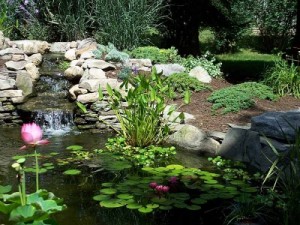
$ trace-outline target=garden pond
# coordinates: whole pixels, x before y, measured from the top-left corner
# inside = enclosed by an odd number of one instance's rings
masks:
[[[148,186],[151,181],[155,181],[160,182],[163,176],[158,175],[165,170],[161,166],[161,171],[157,171],[147,168],[151,175],[144,177],[142,181],[137,175],[138,173],[131,168],[126,170],[127,166],[121,165],[125,170],[118,170],[119,164],[114,168],[115,160],[110,157],[105,157],[105,155],[95,156],[92,150],[103,148],[107,140],[113,134],[96,134],[74,131],[68,132],[46,132],[44,136],[51,142],[47,145],[38,147],[36,151],[42,155],[39,157],[40,171],[40,187],[52,192],[57,196],[64,199],[67,209],[53,216],[59,225],[91,225],[130,224],[143,225],[184,224],[194,225],[203,223],[203,217],[196,211],[201,208],[197,205],[193,205],[190,210],[185,209],[183,204],[186,198],[186,194],[181,192],[181,196],[173,196],[180,199],[175,208],[169,207],[170,201],[160,207],[166,210],[154,210],[150,213],[142,213],[136,210],[136,206],[132,203],[132,210],[125,207],[116,208],[111,205],[100,207],[99,201],[107,199],[113,192],[120,197],[123,192],[124,201],[129,200],[134,192],[138,195],[149,195],[149,190],[152,191]],[[28,155],[26,163],[27,168],[26,177],[26,183],[30,191],[34,193],[35,179],[35,175],[30,165],[34,165],[33,158],[29,155],[34,152],[31,149],[19,150],[23,143],[20,136],[20,128],[0,128],[0,185],[12,185],[14,191],[17,191],[17,184],[16,173],[11,167],[12,163],[21,155]],[[197,157],[196,156],[178,152],[175,160],[178,165],[179,162],[187,167],[191,167],[198,168],[202,166],[210,165],[206,158]],[[158,194],[157,203],[146,204],[154,209],[159,206],[160,200],[164,199],[163,194]],[[0,216],[0,224],[12,224],[4,218]],[[187,170],[182,172],[189,176],[194,176],[193,172]],[[142,186],[148,190],[144,190],[142,194],[140,189],[134,189],[134,187]],[[120,185],[113,186],[111,182],[120,181]],[[129,173],[133,173],[130,179],[124,179]],[[216,182],[207,180],[207,184]],[[181,167],[170,168],[168,169],[181,169]],[[197,175],[204,177],[205,173]],[[72,175],[79,171],[80,174]],[[127,184],[127,189],[122,191]],[[198,199],[199,203],[204,200]],[[146,207],[145,212],[150,209]],[[212,215],[209,211],[207,215]]]

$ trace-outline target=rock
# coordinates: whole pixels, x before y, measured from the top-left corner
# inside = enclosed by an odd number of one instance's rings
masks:
[[[247,162],[254,166],[259,167],[256,162],[256,157],[261,154],[261,147],[259,133],[254,131],[237,128],[230,128],[227,133],[225,137],[217,154],[223,157],[228,158],[232,160],[236,160],[240,161]]]
[[[14,104],[18,104],[26,102],[25,101],[25,97],[23,96],[21,97],[12,97],[11,100]]]
[[[76,59],[76,53],[75,55],[76,49],[69,49],[69,50],[65,52],[64,56],[67,60],[71,61]]]
[[[179,147],[180,148],[197,153],[198,153],[203,150],[201,146],[201,142],[207,137],[205,132],[202,131],[196,127],[186,124],[188,125],[185,125],[179,130],[173,134],[168,137],[167,140],[168,143]]]
[[[157,73],[163,72],[163,75],[166,76],[170,76],[171,74],[183,72],[185,71],[185,69],[182,65],[178,64],[157,64],[153,66],[156,68]]]
[[[83,63],[83,67],[86,68],[94,68],[103,69],[101,70],[107,71],[116,69],[116,68],[113,64],[103,61],[105,60],[93,59],[88,59]]]
[[[26,64],[25,68],[27,72],[30,76],[32,80],[35,80],[39,79],[40,75],[39,73],[39,69],[34,65],[36,64],[31,63],[27,63],[29,64]]]
[[[84,72],[82,68],[78,66],[73,66],[69,67],[66,71],[65,69],[64,75],[66,78],[66,79],[74,81],[72,80],[78,80],[82,77],[83,73]]]
[[[76,56],[80,56],[84,53],[90,51],[98,50],[97,49],[97,44],[94,39],[90,38],[86,38],[88,39],[85,39],[79,42],[76,53]]]
[[[15,108],[12,104],[8,104],[6,105],[0,106],[0,112],[11,112],[15,110]]]
[[[0,98],[4,97],[8,97],[12,98],[17,97],[22,97],[23,95],[22,90],[3,90],[5,91],[0,91]]]
[[[152,67],[152,63],[150,59],[129,59],[127,63],[126,62],[126,66],[127,66],[132,68],[137,67],[137,69],[144,67]]]
[[[70,41],[70,48],[77,48],[78,44],[76,41],[72,41],[71,43]]]
[[[163,118],[168,121],[175,123],[185,123],[190,122],[190,121],[195,119],[196,118],[192,115],[188,113],[183,113],[184,117],[183,121],[180,117],[181,112],[175,111],[168,115],[172,109],[173,108],[177,106],[175,105],[167,105],[164,110],[163,114]]]
[[[80,59],[78,60],[72,60],[70,64],[70,66],[80,66],[81,68],[82,64],[83,66],[84,60]]]
[[[70,43],[68,42],[55,42],[53,43],[52,43],[50,48],[50,52],[56,52],[56,53],[58,52],[63,53],[70,49]]]
[[[97,79],[91,79],[89,80],[84,80],[79,84],[79,88],[82,88],[88,90],[90,92],[97,92],[99,89],[99,85],[100,87],[101,80]]]
[[[95,56],[93,52],[95,50],[89,50],[91,51],[87,51],[81,54],[80,59],[90,59],[95,58]]]
[[[189,76],[197,78],[200,82],[206,83],[210,83],[212,80],[211,76],[208,73],[204,68],[200,66],[196,66],[196,67],[192,69],[189,73]]]
[[[7,69],[17,71],[17,70],[21,70],[25,68],[25,65],[28,63],[25,61],[19,61],[17,62],[13,61],[9,61],[5,63],[5,64],[7,68]]]
[[[92,68],[90,69],[86,69],[81,79],[80,78],[80,83],[85,80],[98,79],[105,79],[107,78],[104,71],[102,69]]]
[[[300,127],[300,109],[296,110],[295,110],[283,112],[267,112],[261,115],[257,116],[251,118],[251,130],[258,132],[261,134],[271,138],[281,140],[286,142],[289,141],[294,141],[295,139],[295,129]]]
[[[15,83],[16,83],[14,79],[8,78],[10,77],[0,75],[0,90],[13,89],[15,85]]]
[[[23,95],[26,96],[27,96],[33,93],[33,82],[30,74],[24,71],[25,72],[21,71],[23,72],[18,72],[16,79],[16,85],[18,89],[23,91]]]
[[[23,50],[25,54],[31,55],[36,53],[40,53],[43,54],[50,49],[50,45],[49,43],[45,41],[31,40],[20,40],[18,41],[14,41],[14,43],[19,49]]]
[[[21,61],[25,60],[25,55],[23,54],[13,54],[11,58],[12,61]]]
[[[210,131],[208,132],[207,133],[208,137],[210,137],[214,139],[215,140],[219,141],[219,142],[223,141],[226,135],[226,133],[222,132],[214,131]]]
[[[41,64],[42,60],[42,54],[38,53],[34,54],[29,57],[28,57],[27,61],[32,63],[36,66],[39,66]]]
[[[87,103],[92,103],[97,101],[99,97],[99,96],[98,92],[94,92],[96,93],[91,93],[79,95],[77,98],[77,102],[78,101],[84,104]]]
[[[83,94],[85,94],[89,91],[85,90],[87,89],[79,88],[79,84],[77,84],[73,86],[69,89],[69,94],[71,95],[71,99],[74,100],[76,100],[77,96]]]
[[[5,48],[7,49],[0,50],[0,56],[2,56],[12,54],[24,54],[24,51],[17,48]]]
[[[5,39],[4,35],[2,31],[0,31],[0,50],[4,48],[4,43]]]
[[[249,130],[251,127],[251,123],[248,123],[243,125],[239,125],[231,123],[227,123],[228,126],[232,128],[236,128],[245,129]]]

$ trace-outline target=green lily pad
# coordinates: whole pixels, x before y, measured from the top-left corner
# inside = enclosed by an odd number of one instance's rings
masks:
[[[201,206],[197,205],[188,205],[186,208],[190,210],[200,210],[201,208]]]
[[[142,207],[143,206],[137,203],[130,203],[126,205],[126,208],[131,209],[138,209]]]
[[[204,183],[209,184],[216,184],[219,182],[216,180],[205,180]]]
[[[93,200],[97,201],[101,201],[110,199],[110,196],[109,195],[101,194],[99,195],[93,196]]]
[[[152,208],[152,209],[160,207],[159,206],[159,204],[147,204],[146,207],[148,208]]]
[[[112,188],[104,188],[106,189],[101,189],[100,192],[104,194],[111,195],[115,194],[117,191],[116,189]]]
[[[113,183],[107,182],[106,183],[102,183],[101,186],[104,187],[112,187],[113,185]]]
[[[65,149],[69,150],[74,151],[79,151],[83,149],[83,147],[79,145],[70,145],[72,146],[69,146]]]
[[[150,213],[154,210],[151,208],[146,207],[142,207],[138,209],[139,212],[144,213]]]
[[[116,208],[124,206],[124,205],[126,205],[121,202],[113,199],[111,200],[105,200],[100,202],[100,204],[102,207],[111,208]]]
[[[128,194],[120,194],[116,196],[118,197],[116,198],[123,199],[131,199],[135,196]]]
[[[62,173],[65,175],[78,175],[82,172],[80,170],[74,169],[69,169],[71,170],[67,170]]]
[[[161,205],[159,208],[159,209],[164,210],[170,210],[174,207],[167,205]]]
[[[181,169],[179,170],[184,169],[184,166],[180,165],[177,165],[173,164],[175,165],[170,165],[166,166],[166,168],[171,169]]]
[[[203,204],[207,203],[207,200],[200,197],[198,198],[192,199],[191,202],[195,204]]]

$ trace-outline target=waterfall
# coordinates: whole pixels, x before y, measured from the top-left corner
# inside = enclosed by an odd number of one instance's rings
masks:
[[[56,62],[49,61],[52,58],[46,56],[41,67],[40,71],[41,75],[39,80],[35,85],[36,96],[32,97],[18,108],[22,111],[24,122],[29,121],[33,121],[42,126],[46,133],[57,134],[59,135],[70,131],[74,125],[73,122],[73,118],[74,104],[69,102],[67,97],[68,91],[71,85],[69,81],[64,78],[63,71],[58,70],[58,64],[54,63],[59,61],[56,56],[54,61]]]

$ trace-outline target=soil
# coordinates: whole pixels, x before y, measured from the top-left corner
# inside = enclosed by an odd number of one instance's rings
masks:
[[[211,109],[212,103],[210,103],[205,99],[212,93],[209,91],[200,91],[192,94],[191,104],[182,107],[180,111],[186,112],[194,115],[195,119],[187,123],[195,126],[200,128],[205,131],[217,131],[226,132],[230,126],[227,124],[245,125],[250,123],[251,117],[259,115],[265,112],[272,111],[286,111],[296,109],[300,109],[300,99],[297,99],[291,96],[286,96],[282,97],[276,101],[271,101],[265,100],[255,99],[255,105],[249,109],[243,110],[237,113],[229,113],[224,115],[220,113],[216,115],[212,115]],[[210,84],[214,91],[215,90],[227,87],[233,85],[223,79],[213,79],[212,83]],[[180,104],[180,100],[175,101]]]

